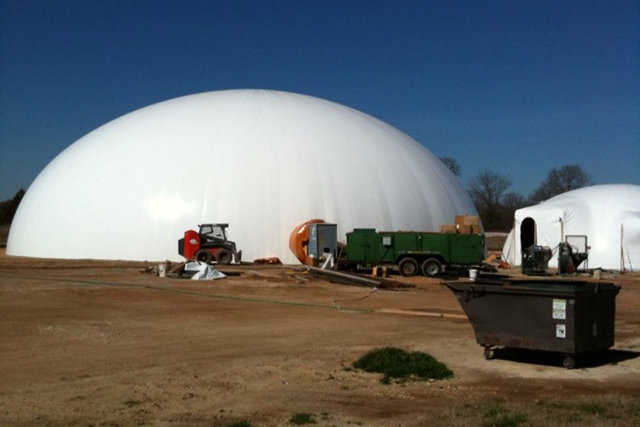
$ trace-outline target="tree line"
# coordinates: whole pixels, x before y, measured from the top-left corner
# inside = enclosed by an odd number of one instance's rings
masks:
[[[470,181],[468,192],[477,209],[485,229],[489,231],[508,231],[512,228],[515,210],[541,202],[559,194],[593,184],[591,177],[578,165],[565,165],[550,170],[546,177],[532,193],[526,196],[513,191],[508,191],[512,183],[510,177],[488,170],[483,170]],[[443,156],[442,161],[455,175],[460,176],[460,167],[455,159]]]
[[[20,202],[25,193],[25,189],[20,189],[13,197],[7,200],[0,202],[0,225],[6,225],[10,224],[14,216]]]

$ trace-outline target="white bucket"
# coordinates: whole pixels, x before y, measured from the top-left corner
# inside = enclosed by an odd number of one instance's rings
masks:
[[[469,277],[471,281],[476,281],[477,277],[478,270],[476,269],[469,269]]]
[[[164,263],[158,265],[158,276],[162,278],[165,277],[166,277],[166,264]]]

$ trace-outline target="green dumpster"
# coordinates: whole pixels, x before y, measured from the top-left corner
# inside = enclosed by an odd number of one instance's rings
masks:
[[[444,283],[455,295],[474,328],[477,342],[485,348],[485,358],[492,359],[496,348],[518,348],[559,352],[565,355],[563,366],[574,369],[577,359],[588,353],[604,351],[614,345],[615,309],[615,300],[620,288],[612,283],[606,283],[566,280],[481,278],[476,281],[453,281]]]

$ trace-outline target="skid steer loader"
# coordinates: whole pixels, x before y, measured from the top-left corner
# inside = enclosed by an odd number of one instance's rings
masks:
[[[215,223],[217,224],[200,224],[198,233],[194,230],[188,230],[184,233],[184,237],[178,240],[178,251],[180,255],[185,257],[189,261],[194,260],[209,263],[214,261],[220,264],[229,264],[233,262],[240,263],[241,261],[242,251],[237,251],[235,242],[227,240],[226,229],[229,225],[227,224]]]

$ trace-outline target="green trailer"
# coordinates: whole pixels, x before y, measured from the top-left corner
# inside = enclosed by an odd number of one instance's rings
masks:
[[[472,266],[481,265],[485,256],[485,243],[483,234],[468,234],[425,232],[378,232],[374,229],[366,228],[359,228],[347,234],[346,256],[344,258],[347,267],[356,268],[367,268],[379,265],[396,265],[401,273],[406,276],[412,276],[417,274],[421,271],[426,276],[435,276],[442,272],[448,267],[459,267],[468,268]]]

